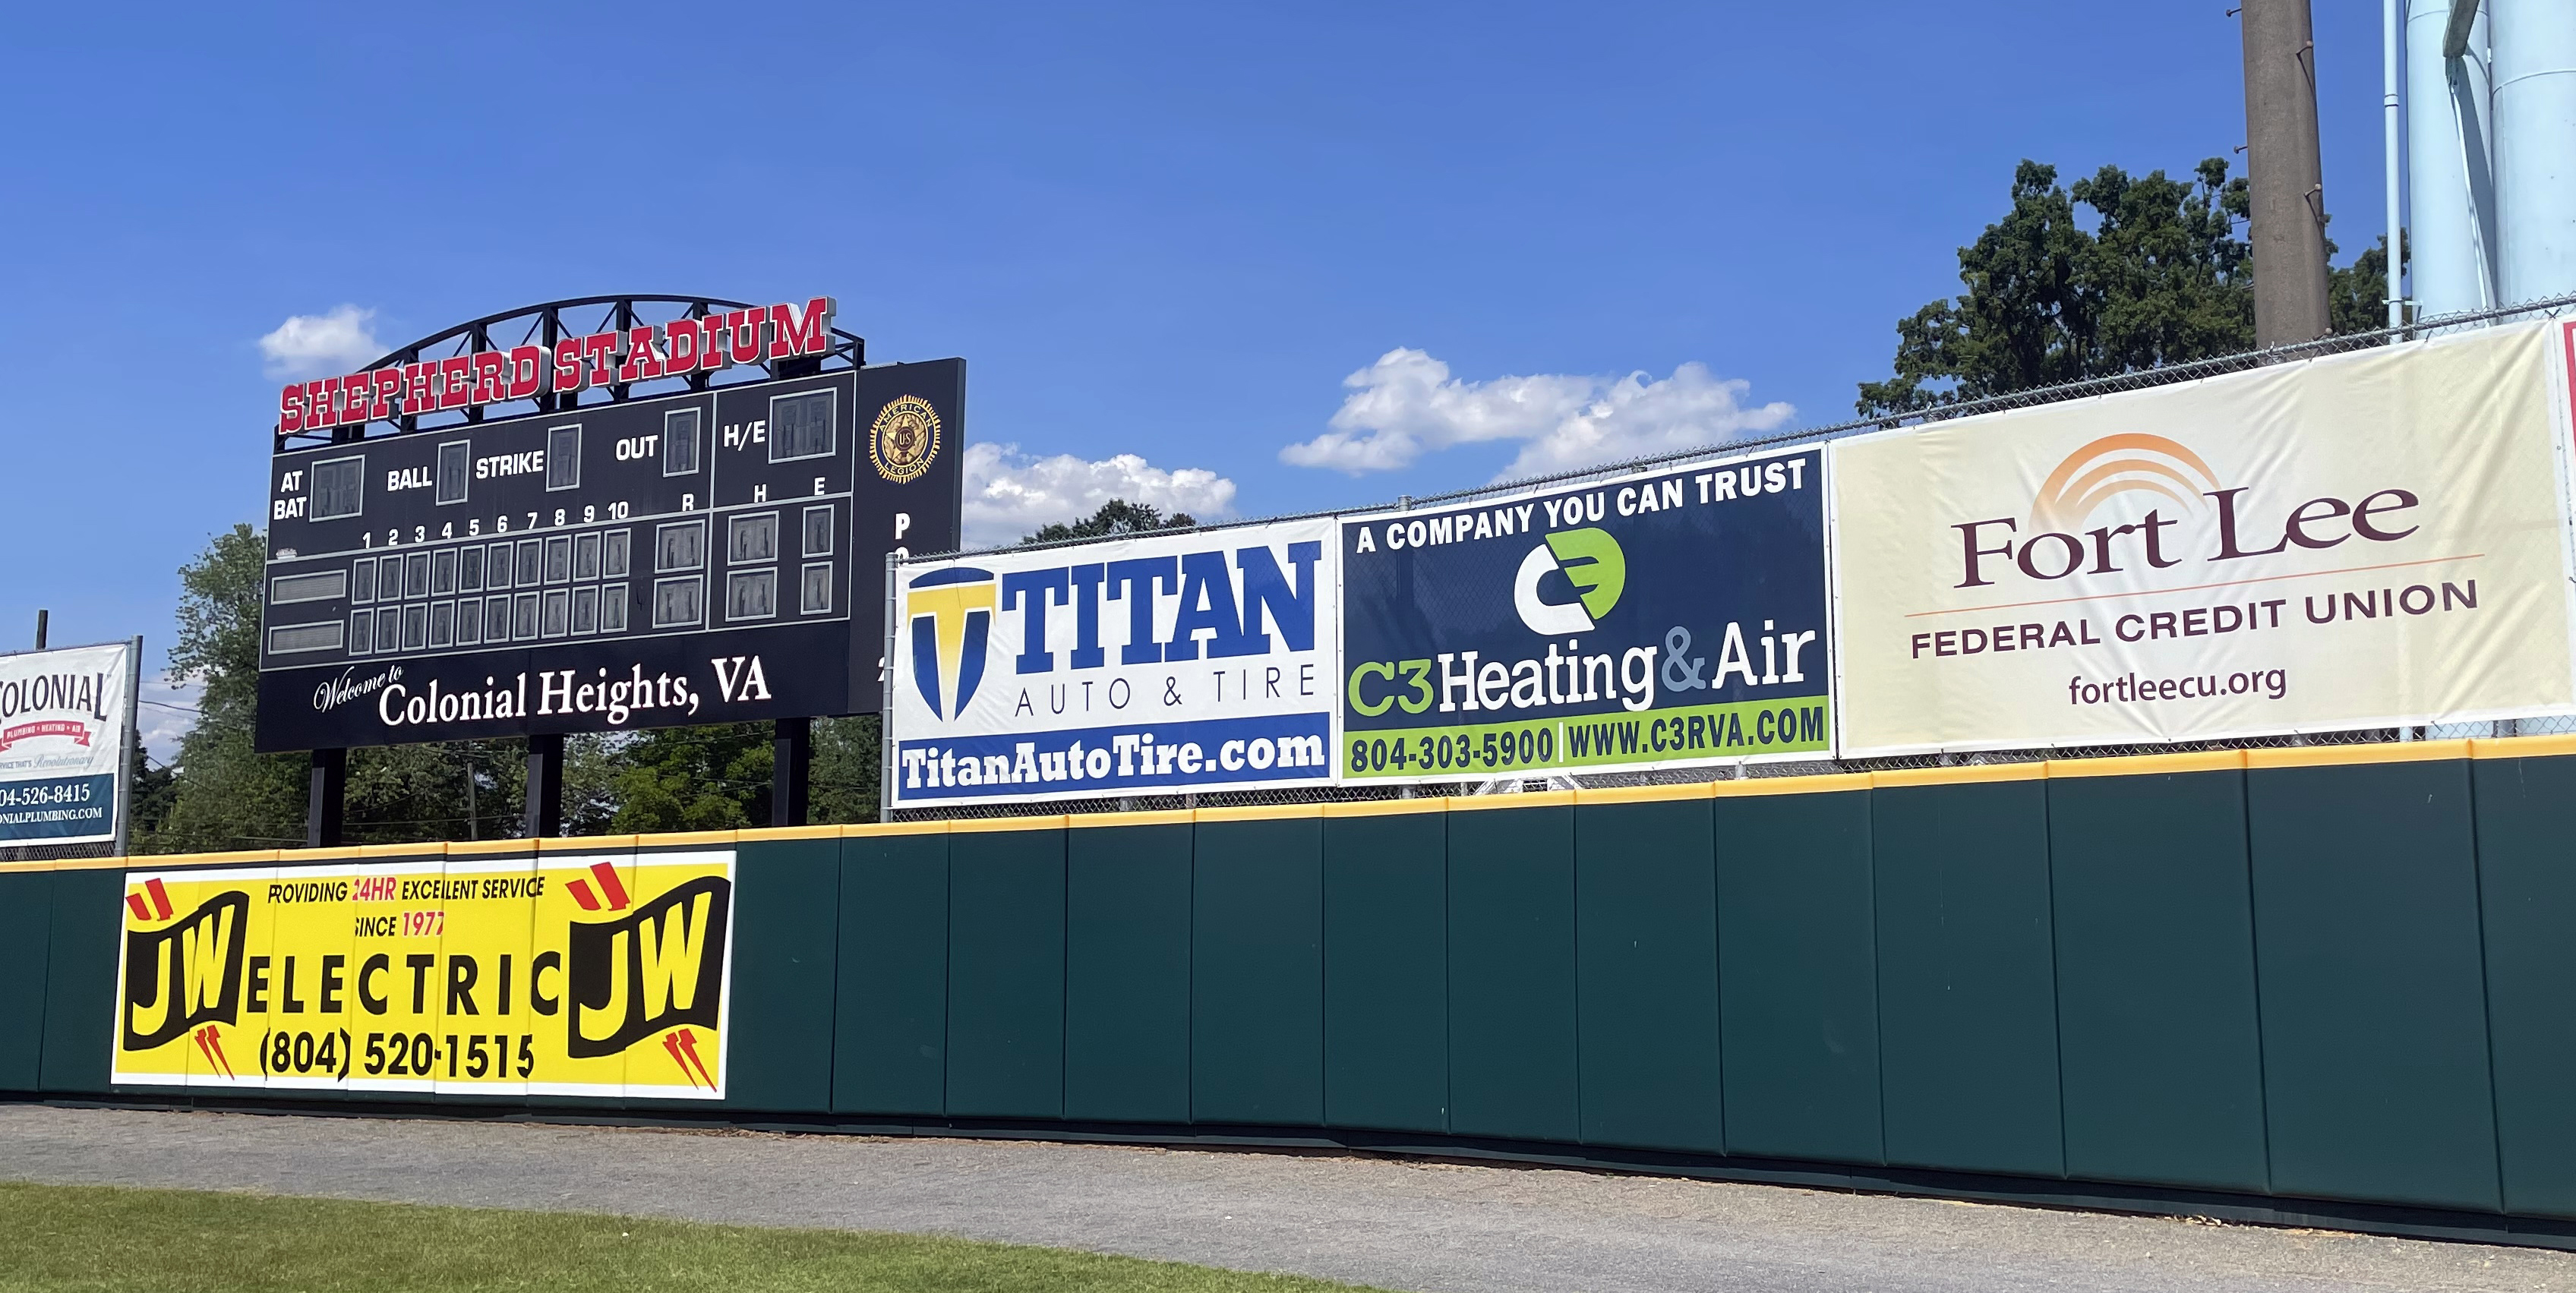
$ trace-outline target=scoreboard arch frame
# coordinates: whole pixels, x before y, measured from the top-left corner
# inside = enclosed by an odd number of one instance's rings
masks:
[[[679,319],[703,319],[718,310],[759,308],[756,303],[718,297],[629,293],[573,297],[512,308],[450,326],[389,351],[364,365],[360,371],[534,344],[553,348],[561,339]],[[424,414],[409,414],[319,431],[273,432],[273,452],[477,424],[485,421],[584,407],[578,393],[547,390],[530,398]],[[865,367],[865,339],[835,326],[824,354],[742,364],[734,380],[718,380],[720,372],[701,370],[682,377],[602,385],[608,397],[585,405],[614,404],[638,398],[638,387],[650,395],[709,390],[733,384],[817,374],[833,366]],[[606,311],[594,326],[567,325],[566,314],[595,307]],[[496,332],[505,339],[514,329],[522,333],[517,340],[494,341]],[[370,427],[389,427],[370,436]]]

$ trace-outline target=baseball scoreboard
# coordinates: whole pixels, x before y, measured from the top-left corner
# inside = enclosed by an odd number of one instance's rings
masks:
[[[282,444],[272,463],[257,740],[260,750],[328,749],[491,736],[612,730],[869,712],[879,708],[886,554],[958,546],[964,363],[953,359],[818,372],[334,443]],[[384,390],[360,374],[346,379],[350,409]],[[315,390],[303,421],[319,425],[333,397]]]

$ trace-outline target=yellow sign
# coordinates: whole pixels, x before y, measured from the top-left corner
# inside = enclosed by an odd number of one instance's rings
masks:
[[[127,872],[112,1080],[120,1085],[721,1099],[726,1091],[725,1036],[734,858],[732,850],[439,856],[433,844],[419,857],[288,866]]]

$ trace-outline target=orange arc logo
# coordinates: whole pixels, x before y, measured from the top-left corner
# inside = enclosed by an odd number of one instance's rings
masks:
[[[2067,456],[2044,481],[2034,499],[2032,522],[2037,528],[2071,533],[2100,503],[2126,492],[2153,492],[2187,506],[2205,491],[2221,488],[2216,475],[2194,451],[2172,439],[2148,433],[2120,433],[2096,439]]]

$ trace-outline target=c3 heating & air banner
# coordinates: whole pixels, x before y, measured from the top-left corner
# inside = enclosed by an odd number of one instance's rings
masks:
[[[1331,521],[1313,519],[905,564],[897,570],[899,638],[894,642],[892,803],[897,806],[1323,784],[1329,781],[1335,687],[1333,593],[1337,580]]]
[[[2557,323],[2501,328],[1838,442],[1833,456],[1845,755],[1894,755],[1938,750],[2170,742],[2569,712],[2576,695],[2571,673],[2565,488],[2564,328]]]
[[[1641,769],[1822,755],[1832,743],[1822,452],[1813,450],[1714,461],[1435,510],[1392,512],[1344,522],[1343,775],[1354,780],[1482,779],[1555,770]]]
[[[518,851],[371,859],[309,865],[127,872],[112,1082],[129,1085],[720,1100],[725,1093],[730,914],[735,868],[732,850],[531,853]]]
[[[133,642],[0,655],[0,846],[114,841],[131,729],[136,648]]]

